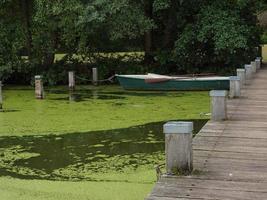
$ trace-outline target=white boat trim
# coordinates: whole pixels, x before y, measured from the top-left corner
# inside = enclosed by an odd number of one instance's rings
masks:
[[[156,74],[150,73],[146,74],[148,75],[117,75],[115,76],[127,78],[142,79],[150,79],[165,78],[170,80],[181,81],[194,81],[192,80],[199,81],[217,80],[230,80],[230,78],[228,77],[219,76],[201,77],[193,77],[175,76],[175,77],[163,75]]]

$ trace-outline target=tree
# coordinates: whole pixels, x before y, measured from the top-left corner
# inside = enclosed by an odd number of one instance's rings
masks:
[[[260,30],[257,26],[256,12],[255,7],[255,2],[245,0],[239,1],[207,1],[201,7],[194,23],[188,23],[185,28],[181,33],[176,43],[174,51],[174,61],[180,64],[180,68],[187,71],[194,70],[198,72],[205,69],[216,70],[215,65],[217,68],[223,68],[231,66],[237,66],[252,59],[256,56],[255,47],[259,46],[260,42]]]
[[[63,67],[74,61],[81,64],[81,58],[92,63],[97,62],[103,58],[100,53],[105,52],[125,50],[141,50],[145,51],[144,68],[150,66],[151,70],[166,73],[198,71],[214,66],[225,68],[225,66],[237,66],[254,56],[254,47],[258,46],[261,32],[257,25],[256,12],[264,7],[264,1],[248,0],[165,0],[57,0],[53,1],[39,0],[0,0],[0,24],[1,28],[0,33],[0,71],[6,74],[26,70],[32,73],[56,74],[68,69]],[[55,63],[55,54],[61,52],[67,55],[59,63]]]
[[[7,79],[10,74],[14,71],[20,69],[22,62],[20,55],[25,43],[25,39],[24,28],[21,22],[21,15],[22,11],[17,2],[10,0],[1,0],[0,3],[0,60],[0,79],[2,80]]]
[[[36,10],[33,16],[33,20],[34,26],[33,35],[35,54],[37,64],[42,65],[44,70],[48,69],[54,62],[56,53],[61,51],[70,53],[70,48],[72,55],[75,51],[77,44],[76,38],[78,34],[82,34],[77,28],[77,22],[79,19],[80,12],[83,10],[82,4],[77,0],[63,0],[51,1],[39,0],[35,2],[35,6]]]

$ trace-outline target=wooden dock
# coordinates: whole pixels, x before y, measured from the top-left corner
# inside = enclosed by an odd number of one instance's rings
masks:
[[[152,192],[146,200],[177,200],[175,199],[185,200],[263,200],[267,199],[267,69],[264,68],[255,74],[250,84],[242,88],[242,96],[238,99],[228,100],[227,104],[228,114],[228,121],[216,122],[209,121],[194,139],[193,143],[194,169],[195,170],[191,176],[175,177],[162,177],[156,184]]]

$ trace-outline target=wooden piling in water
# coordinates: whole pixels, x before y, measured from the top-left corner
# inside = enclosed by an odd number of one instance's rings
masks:
[[[240,78],[237,76],[233,76],[229,77],[230,81],[230,85],[229,96],[231,98],[235,98],[240,97],[241,93],[240,86]]]
[[[75,86],[75,72],[73,71],[69,71],[68,74],[69,84],[69,88],[70,90],[74,90]]]
[[[94,86],[98,85],[98,72],[97,68],[92,68],[93,81],[93,85],[96,85]]]
[[[42,77],[43,76],[37,75],[35,77],[35,95],[36,99],[43,99],[44,97],[44,91]]]
[[[221,90],[212,90],[211,92],[210,90],[211,104],[211,118],[213,121],[217,121],[226,120],[227,118],[227,91]]]
[[[163,131],[165,135],[165,143],[166,165],[166,170],[168,175],[174,175],[179,173],[186,174],[190,173],[193,169],[193,165],[192,144],[192,139],[193,123],[191,122],[185,122],[180,121],[176,122],[169,122],[163,125]]]

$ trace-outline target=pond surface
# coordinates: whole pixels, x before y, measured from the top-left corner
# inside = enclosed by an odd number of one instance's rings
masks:
[[[30,186],[37,180],[39,185],[35,189],[40,190],[48,188],[47,181],[51,181],[55,184],[62,183],[66,184],[58,197],[53,199],[67,199],[64,195],[71,190],[69,187],[73,181],[81,188],[93,188],[94,193],[84,192],[84,199],[105,199],[119,194],[114,194],[114,190],[124,190],[115,199],[142,199],[151,189],[156,179],[154,166],[164,163],[164,136],[162,129],[164,123],[171,120],[194,121],[194,133],[198,132],[208,119],[200,119],[199,113],[208,111],[209,98],[206,92],[181,93],[177,92],[128,92],[115,87],[102,88],[98,89],[85,88],[69,93],[67,89],[53,88],[46,91],[46,99],[39,101],[34,99],[33,91],[29,89],[10,88],[4,92],[5,102],[5,110],[0,115],[0,182],[10,182],[10,177],[13,178],[9,187],[21,188]],[[25,188],[28,193],[24,199],[35,199],[36,191],[30,192]],[[8,188],[2,188],[4,192],[0,198],[5,194],[9,196]],[[48,194],[52,188],[43,190]],[[117,185],[117,183],[128,183],[127,187],[123,184]],[[20,194],[22,190],[15,192],[11,193]],[[20,180],[29,181],[22,184]],[[106,186],[106,191],[101,190]],[[129,194],[136,194],[129,197]]]
[[[114,172],[122,172],[130,170],[135,170],[140,167],[146,165],[151,167],[164,161],[164,135],[162,132],[162,127],[165,122],[157,122],[128,128],[104,131],[100,131],[85,133],[76,133],[57,136],[56,135],[12,137],[13,136],[0,137],[1,148],[0,149],[0,175],[6,175],[14,177],[26,179],[77,180],[92,180],[90,174]],[[207,120],[194,120],[195,133],[199,131],[201,127],[205,124]]]
[[[125,128],[153,122],[181,119],[198,119],[204,117],[199,114],[209,112],[209,99],[208,92],[155,92],[127,91],[115,86],[102,86],[98,87],[82,86],[75,91],[70,93],[66,87],[60,87],[48,88],[45,92],[45,100],[36,100],[34,96],[34,92],[33,88],[27,87],[12,87],[4,88],[4,110],[0,114],[0,135],[13,136],[48,134],[62,134],[78,132],[85,132]]]

